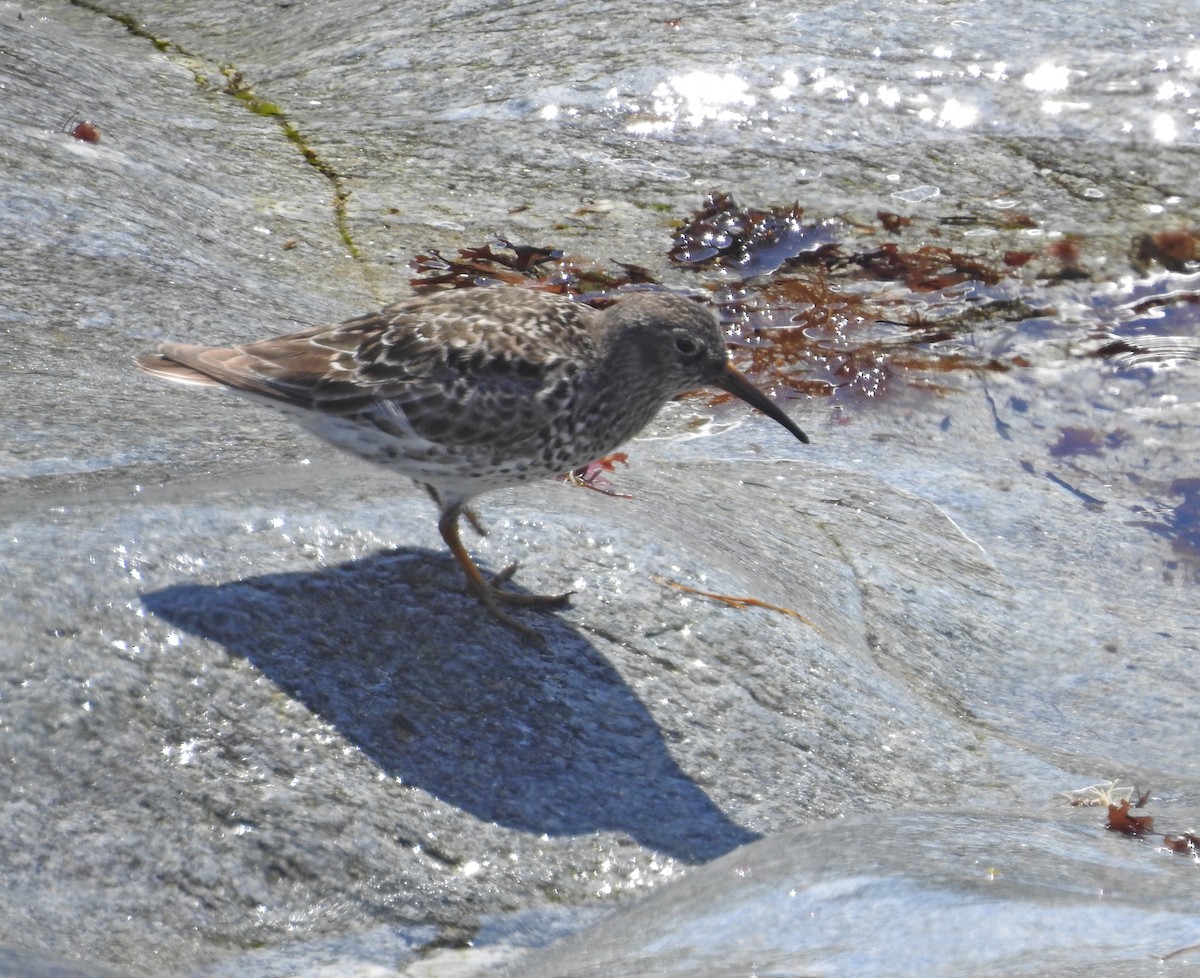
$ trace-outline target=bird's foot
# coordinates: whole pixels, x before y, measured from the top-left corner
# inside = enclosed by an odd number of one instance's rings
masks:
[[[498,584],[508,580],[517,569],[514,563],[488,581],[477,584],[474,580],[470,580],[470,589],[493,616],[503,624],[541,645],[545,644],[545,637],[534,628],[515,618],[501,607],[501,602],[512,606],[545,609],[563,608],[568,602],[572,592],[553,595],[524,594],[501,589]]]
[[[545,639],[538,631],[514,618],[501,608],[501,603],[514,606],[547,609],[561,608],[568,603],[571,592],[553,595],[524,594],[503,589],[501,586],[509,581],[517,570],[517,563],[509,565],[489,580],[481,572],[461,542],[458,532],[457,519],[462,509],[452,508],[443,513],[439,521],[439,530],[466,575],[469,588],[496,619],[500,622],[540,644],[545,644]]]
[[[497,600],[516,606],[552,609],[566,607],[573,592],[569,591],[553,595],[525,594],[504,590],[500,587],[513,577],[519,565],[514,561],[487,582],[487,588]]]

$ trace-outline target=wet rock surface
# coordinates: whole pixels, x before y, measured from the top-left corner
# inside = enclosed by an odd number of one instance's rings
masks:
[[[718,5],[672,13],[629,7],[438,7],[398,20],[395,8],[104,5],[0,4],[5,166],[0,172],[5,342],[0,637],[0,867],[0,969],[15,974],[436,973],[640,974],[654,959],[642,936],[687,933],[694,975],[745,963],[721,936],[771,950],[780,974],[833,958],[823,941],[869,944],[873,930],[782,931],[778,892],[837,889],[846,920],[884,919],[888,886],[856,888],[860,846],[896,854],[912,834],[937,843],[867,863],[931,920],[978,878],[963,848],[1019,884],[999,897],[1013,934],[1027,917],[1057,924],[1035,955],[1096,969],[1118,949],[1167,956],[1183,941],[1172,914],[1194,912],[1194,860],[1103,831],[1103,809],[1071,809],[1057,793],[1112,778],[1149,789],[1160,830],[1187,830],[1195,821],[1195,366],[1186,355],[1077,352],[1193,330],[1194,268],[1130,264],[1135,236],[1198,223],[1186,183],[1194,61],[1170,24],[1138,38],[1121,11],[1093,12],[1082,35],[1056,15],[1047,64],[1018,53],[1012,10],[841,7],[786,15]],[[229,396],[168,388],[136,373],[130,358],[166,338],[225,344],[362,313],[407,291],[412,255],[477,246],[491,235],[644,266],[660,281],[697,290],[730,284],[720,271],[672,268],[672,234],[720,186],[765,209],[801,199],[811,220],[901,211],[955,236],[946,246],[1001,258],[1016,234],[1034,251],[1063,231],[1079,235],[1090,280],[1015,279],[1020,298],[1045,298],[1045,314],[955,338],[986,349],[937,381],[787,402],[814,442],[803,448],[735,404],[674,403],[609,477],[628,501],[551,483],[482,499],[489,537],[470,542],[485,567],[521,560],[518,587],[578,592],[567,612],[526,616],[549,640],[541,650],[491,622],[466,594],[419,490],[313,443],[276,416]],[[910,973],[957,974],[974,959],[949,928],[932,926]],[[1143,944],[1108,929],[1100,892],[1146,924]],[[547,953],[537,948],[653,891],[653,899]],[[864,946],[857,974],[903,972]],[[749,892],[737,865],[771,876],[771,891]],[[1028,974],[1029,960],[994,959],[996,974]],[[740,923],[758,919],[777,942],[746,939]],[[991,234],[1011,209],[1034,223]]]

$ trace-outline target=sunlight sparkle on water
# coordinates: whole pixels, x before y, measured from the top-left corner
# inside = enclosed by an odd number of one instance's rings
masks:
[[[1070,70],[1065,66],[1048,64],[1044,63],[1033,71],[1026,74],[1023,78],[1023,84],[1028,88],[1034,91],[1045,92],[1054,92],[1063,91],[1068,87]]]
[[[1068,111],[1080,111],[1089,109],[1092,105],[1087,102],[1072,102],[1048,99],[1043,101],[1041,106],[1042,110],[1046,115],[1053,116],[1059,116]]]
[[[953,128],[962,128],[973,124],[977,119],[979,112],[975,106],[966,104],[952,98],[947,100],[943,106],[938,119],[939,124]]]
[[[1165,113],[1158,113],[1152,118],[1151,127],[1154,138],[1160,142],[1167,143],[1172,143],[1178,138],[1178,131],[1176,122],[1171,116]]]
[[[968,126],[975,122],[978,116],[978,108],[962,103],[955,99],[947,99],[939,112],[931,107],[922,108],[917,114],[920,119],[925,122],[936,122],[939,127],[962,128]]]
[[[884,105],[890,108],[896,107],[901,102],[901,95],[899,91],[896,87],[889,85],[880,85],[876,94],[879,101]]]
[[[848,85],[840,77],[828,73],[823,66],[812,70],[811,77],[813,91],[819,94],[832,94],[834,98],[845,101],[851,97],[853,86]]]
[[[776,99],[781,101],[791,98],[799,85],[799,77],[797,73],[791,69],[787,69],[782,74],[779,84],[775,86],[770,90],[770,94]]]
[[[1185,98],[1190,97],[1192,91],[1179,85],[1172,81],[1168,80],[1161,83],[1156,90],[1155,95],[1155,101],[1166,101],[1178,97]]]
[[[693,71],[657,85],[652,94],[653,100],[652,112],[663,121],[656,124],[639,123],[629,128],[634,131],[653,129],[672,128],[678,119],[694,126],[710,121],[725,122],[740,122],[746,119],[746,110],[755,106],[756,98],[749,93],[749,85],[745,80],[731,73],[718,74],[713,72]]]

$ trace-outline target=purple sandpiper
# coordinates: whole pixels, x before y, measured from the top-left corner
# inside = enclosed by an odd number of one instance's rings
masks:
[[[759,409],[805,443],[808,437],[783,411],[731,365],[721,328],[712,313],[692,299],[664,291],[633,291],[602,311],[564,296],[511,287],[490,287],[437,293],[401,301],[370,315],[230,348],[167,343],[135,362],[150,374],[186,384],[227,387],[284,411],[313,433],[347,451],[392,468],[424,485],[440,508],[439,532],[468,578],[469,587],[498,619],[532,638],[541,635],[501,610],[499,603],[543,608],[564,606],[571,594],[527,595],[500,587],[516,570],[515,563],[490,580],[479,569],[459,537],[459,518],[464,514],[479,528],[467,503],[486,491],[568,472],[610,453],[644,428],[668,400],[699,387],[716,386]]]

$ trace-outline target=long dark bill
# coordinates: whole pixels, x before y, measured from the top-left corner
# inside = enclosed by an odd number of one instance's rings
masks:
[[[803,443],[808,443],[810,438],[785,414],[783,410],[751,383],[746,377],[730,364],[727,364],[718,384],[724,390],[742,400],[777,422],[784,427]]]

